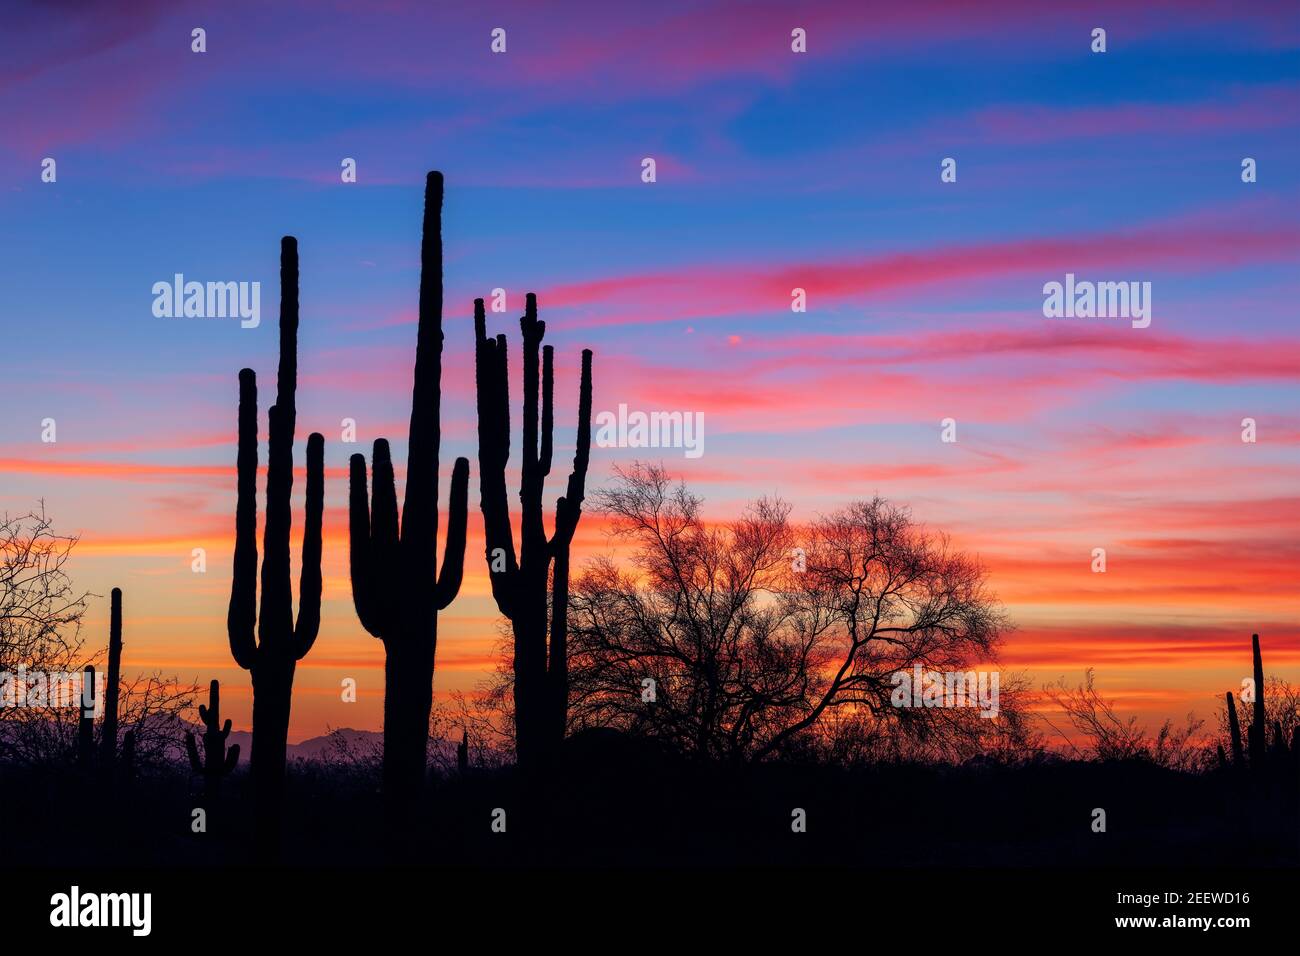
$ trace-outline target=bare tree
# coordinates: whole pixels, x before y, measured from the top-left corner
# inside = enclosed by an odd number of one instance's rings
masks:
[[[448,777],[457,771],[459,761],[457,747],[464,744],[468,766],[476,770],[497,769],[511,762],[515,738],[515,728],[511,713],[502,707],[505,702],[490,692],[467,695],[455,690],[446,701],[435,701],[430,721],[429,748],[429,762],[432,769],[441,776]],[[513,697],[507,693],[504,697],[513,703]]]
[[[1017,700],[1024,682],[1010,682],[997,719],[980,718],[967,708],[907,709],[893,706],[894,675],[918,664],[927,669],[960,670],[992,660],[1007,622],[974,559],[952,550],[946,538],[914,523],[906,510],[878,499],[855,503],[800,530],[789,522],[790,506],[779,499],[759,499],[734,521],[709,526],[702,517],[702,501],[654,465],[616,471],[617,484],[594,495],[598,507],[613,519],[612,533],[633,545],[630,569],[607,557],[594,560],[575,584],[570,606],[571,729],[606,725],[659,739],[682,752],[711,760],[760,760],[779,753],[827,752],[835,735],[850,727],[856,735],[919,740],[930,754],[952,758],[986,749],[998,738],[1028,739]]]
[[[1050,718],[1043,718],[1063,739],[1071,752],[1083,759],[1108,760],[1140,760],[1176,770],[1198,770],[1205,765],[1205,750],[1196,744],[1196,736],[1204,722],[1189,714],[1181,729],[1167,719],[1153,735],[1141,726],[1136,716],[1120,717],[1115,711],[1113,701],[1106,701],[1096,689],[1093,668],[1085,670],[1084,683],[1072,687],[1062,678],[1043,687],[1044,694],[1060,709],[1080,737],[1077,743],[1050,722]]]
[[[78,537],[56,534],[42,502],[39,510],[15,517],[5,514],[0,520],[0,674],[5,674],[12,694],[23,670],[30,675],[39,673],[53,685],[49,675],[80,674],[85,665],[99,661],[103,651],[88,652],[80,629],[91,593],[76,590],[66,568]],[[192,704],[197,687],[154,673],[119,681],[120,728],[134,732],[136,769],[164,766],[174,760],[184,727],[181,716]],[[74,744],[80,710],[72,701],[48,700],[38,707],[29,696],[24,707],[0,707],[0,759],[31,765],[65,759]]]
[[[0,520],[0,672],[6,675],[7,693],[13,694],[21,673],[79,673],[83,642],[80,631],[89,593],[76,591],[65,569],[78,538],[56,533],[41,501],[39,510],[16,516],[5,513]],[[0,707],[0,759],[28,759],[37,754],[50,755],[70,745],[71,737],[61,733],[59,717],[70,715],[75,729],[75,710],[64,714],[58,707]]]
[[[89,594],[75,590],[64,568],[78,538],[56,534],[41,502],[39,510],[15,517],[5,513],[0,520],[0,670],[14,672],[20,664],[32,670],[71,669],[81,649],[80,627]]]
[[[197,683],[184,683],[175,675],[165,676],[160,670],[121,681],[120,688],[121,712],[119,716],[122,731],[131,731],[134,736],[134,760],[136,771],[145,773],[171,766],[178,761],[185,732],[193,725],[185,716],[193,710],[197,714],[196,701],[201,688]]]
[[[836,708],[861,712],[886,725],[893,739],[910,741],[910,749],[941,759],[968,757],[980,752],[1026,746],[1030,741],[1022,701],[1024,678],[1001,681],[1001,672],[991,668],[1010,621],[986,583],[986,573],[977,559],[953,548],[947,535],[914,522],[908,509],[877,497],[851,504],[815,521],[807,531],[804,574],[797,574],[796,598],[810,629],[826,627],[835,670],[809,700],[805,715],[772,737],[759,756],[773,752]],[[1000,681],[996,716],[988,717],[970,706],[897,707],[897,675],[913,673],[919,667],[922,673],[963,674],[982,667]]]

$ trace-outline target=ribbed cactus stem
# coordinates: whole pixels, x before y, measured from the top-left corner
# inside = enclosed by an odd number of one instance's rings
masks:
[[[421,259],[419,318],[409,434],[405,497],[400,516],[390,446],[384,438],[374,440],[369,493],[365,457],[351,456],[349,497],[350,571],[355,608],[365,630],[383,641],[385,652],[384,749],[383,783],[390,826],[399,828],[414,807],[426,773],[428,736],[437,635],[437,614],[454,600],[462,583],[468,509],[468,459],[458,457],[452,469],[444,556],[439,570],[436,552],[439,520],[440,420],[443,306],[441,221],[443,178],[440,172],[429,172],[426,182]]]
[[[1233,766],[1240,767],[1244,764],[1244,759],[1239,720],[1234,698],[1231,692],[1225,693],[1226,708],[1228,717],[1232,751]]]
[[[78,710],[78,730],[76,756],[79,764],[83,767],[89,767],[93,764],[95,755],[94,740],[95,680],[96,674],[94,666],[87,665],[83,672],[81,694],[77,702]]]
[[[122,591],[118,588],[112,588],[110,603],[110,631],[103,720],[101,730],[101,763],[106,768],[111,768],[116,757],[118,722],[118,711],[122,646]]]
[[[275,403],[269,410],[267,497],[259,611],[258,578],[256,479],[258,459],[257,385],[254,370],[245,368],[239,374],[236,536],[228,631],[232,655],[240,666],[250,671],[253,685],[253,738],[251,768],[256,795],[259,839],[264,855],[275,853],[278,836],[293,679],[297,662],[311,650],[319,630],[322,583],[321,567],[323,495],[323,436],[311,433],[306,448],[306,511],[302,543],[298,617],[294,623],[290,560],[291,504],[293,477],[293,447],[296,423],[297,339],[299,319],[297,241],[285,236],[281,244],[281,300],[279,326],[279,358]]]
[[[1258,767],[1262,767],[1266,760],[1266,721],[1264,676],[1259,638],[1259,634],[1252,634],[1252,645],[1254,692],[1253,716],[1248,738],[1251,762]]]
[[[505,480],[510,444],[509,393],[505,336],[488,337],[483,299],[475,299],[476,381],[480,447],[480,490],[486,537],[486,553],[493,596],[501,613],[511,621],[514,638],[514,688],[517,756],[522,766],[536,765],[548,759],[563,738],[567,721],[567,614],[571,543],[580,516],[589,461],[592,390],[590,349],[582,353],[576,450],[566,493],[557,500],[553,535],[547,538],[543,513],[544,483],[552,465],[554,412],[554,358],[551,346],[541,347],[546,325],[537,316],[537,297],[529,292],[520,324],[523,341],[523,381],[520,550],[516,557]]]
[[[207,706],[199,705],[199,715],[205,727],[203,738],[203,753],[201,757],[193,732],[186,732],[186,748],[193,773],[204,778],[205,797],[215,797],[219,792],[221,779],[233,772],[239,758],[240,746],[236,744],[226,750],[225,743],[231,732],[232,722],[227,718],[223,725],[220,715],[220,693],[219,682],[215,679],[210,682],[209,702]]]

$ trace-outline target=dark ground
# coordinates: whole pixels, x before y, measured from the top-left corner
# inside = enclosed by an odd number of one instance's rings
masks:
[[[803,865],[919,867],[1294,866],[1300,863],[1296,786],[1256,784],[1250,776],[1221,770],[1207,775],[1182,774],[1143,763],[1048,762],[1019,768],[988,765],[944,769],[896,764],[856,770],[810,766],[704,767],[598,748],[569,758],[560,771],[529,783],[513,768],[433,780],[419,821],[396,840],[386,838],[376,780],[364,772],[301,762],[290,767],[285,810],[284,861],[311,866],[377,865],[392,862],[460,866],[696,866]],[[30,865],[217,866],[252,863],[249,778],[237,771],[219,801],[209,806],[207,833],[191,833],[192,809],[204,805],[197,783],[179,770],[108,792],[70,768],[51,773],[0,768],[0,826],[7,857]],[[807,833],[791,830],[793,808],[806,810]],[[1106,810],[1106,833],[1092,832],[1093,808]],[[505,809],[506,833],[491,829],[495,808]]]

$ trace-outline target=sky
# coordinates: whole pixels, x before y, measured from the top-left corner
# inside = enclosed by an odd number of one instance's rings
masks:
[[[517,354],[524,292],[536,291],[556,358],[556,463],[572,456],[580,350],[594,349],[594,408],[703,413],[705,451],[594,448],[589,488],[636,460],[659,460],[706,500],[706,515],[723,521],[760,494],[781,494],[800,520],[881,493],[980,558],[1014,622],[1001,665],[1044,683],[1095,668],[1098,689],[1150,725],[1194,711],[1203,718],[1250,673],[1250,633],[1261,633],[1267,672],[1300,681],[1300,272],[1300,12],[1293,2],[716,3],[138,3],[126,5],[7,4],[0,49],[0,294],[7,386],[0,412],[0,510],[24,514],[42,499],[59,532],[80,536],[69,572],[92,593],[84,636],[106,643],[109,589],[124,588],[125,669],[221,681],[226,712],[247,729],[252,689],[230,657],[225,630],[234,524],[237,370],[257,369],[266,405],[276,365],[279,237],[296,235],[302,260],[297,467],[310,431],[326,435],[325,585],[321,636],[295,678],[291,741],[343,727],[378,729],[382,713],[383,647],[355,619],[347,570],[346,459],[382,435],[404,463],[414,353],[422,186],[428,169],[446,174],[443,488],[455,455],[469,456],[476,486],[472,300],[504,288],[508,312],[488,316]],[[501,621],[488,592],[480,513],[471,510],[465,586],[439,623],[435,692],[472,691],[495,664]],[[178,273],[194,280],[261,282],[262,320],[155,317],[152,286]],[[1076,279],[1151,283],[1149,328],[1121,318],[1044,317],[1044,285]],[[577,533],[577,560],[610,551],[600,515],[586,513]],[[557,465],[547,492],[548,516],[568,469]],[[302,524],[302,475],[295,484],[295,552]],[[791,311],[793,288],[806,289],[807,312]],[[191,571],[193,548],[206,549],[207,572]],[[345,677],[358,681],[357,702],[340,699]],[[343,419],[357,421],[357,444],[342,441]],[[793,29],[806,31],[806,53],[791,51]],[[343,159],[356,160],[356,182],[342,182]],[[1106,52],[1092,52],[1094,28],[1106,30]],[[55,419],[57,441],[42,441],[43,420]],[[206,52],[192,51],[194,28],[206,31]]]

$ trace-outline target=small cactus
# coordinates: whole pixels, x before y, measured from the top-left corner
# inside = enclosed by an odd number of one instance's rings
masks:
[[[186,746],[191,766],[195,774],[203,776],[205,797],[212,798],[219,794],[221,779],[233,771],[239,759],[240,747],[237,743],[226,750],[225,742],[231,732],[232,720],[226,719],[223,726],[220,717],[219,682],[215,679],[210,682],[209,706],[199,705],[199,714],[205,726],[203,737],[204,753],[201,759],[194,735],[191,731],[186,731]]]
[[[88,665],[83,672],[82,692],[78,704],[79,715],[76,751],[76,763],[84,769],[93,766],[95,755],[94,732],[93,724],[95,705],[95,668]]]
[[[1233,695],[1231,692],[1226,692],[1225,698],[1231,741],[1233,766],[1239,768],[1243,766],[1244,756],[1240,729],[1240,725]]]
[[[1248,734],[1248,745],[1250,758],[1253,766],[1261,769],[1267,761],[1266,723],[1264,675],[1258,634],[1252,634],[1252,645],[1254,689],[1254,702],[1252,719]]]
[[[109,774],[117,756],[117,736],[119,708],[120,673],[122,649],[122,592],[120,588],[113,588],[111,594],[110,625],[110,636],[108,648],[108,661],[103,718],[101,729],[100,754],[101,764]]]
[[[463,730],[461,742],[457,746],[457,765],[459,773],[463,776],[468,773],[469,768],[468,749],[468,738],[467,731]]]

